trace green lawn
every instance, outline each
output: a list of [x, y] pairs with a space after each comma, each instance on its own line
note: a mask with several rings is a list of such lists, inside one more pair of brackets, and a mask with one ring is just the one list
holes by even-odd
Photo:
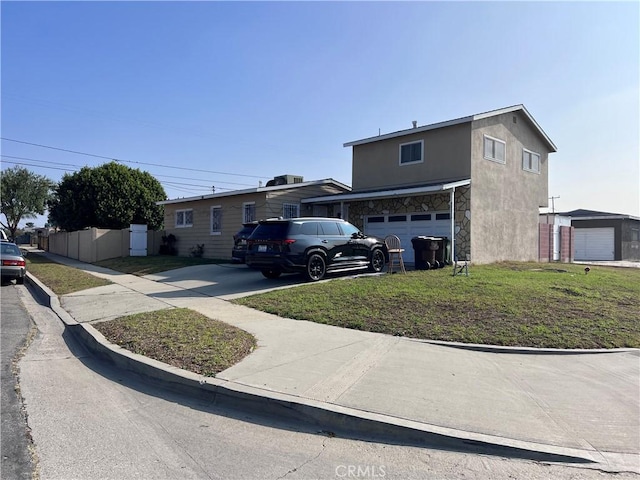
[[593, 267], [586, 275], [583, 266], [566, 264], [542, 264], [505, 263], [501, 264], [471, 266], [469, 276], [452, 276], [452, 268], [379, 276], [341, 279], [237, 299], [236, 303], [286, 317], [356, 329], [417, 338], [470, 343], [553, 348], [599, 348], [640, 347], [640, 269]]
[[247, 332], [220, 321], [209, 318], [189, 309], [170, 309], [144, 313], [119, 318], [111, 321], [94, 323], [93, 326], [105, 336], [109, 341], [135, 353], [205, 376], [211, 376], [232, 366], [251, 352], [256, 346], [256, 339]]
[[96, 287], [110, 284], [111, 282], [74, 268], [54, 262], [43, 256], [31, 252], [25, 257], [27, 264], [27, 270], [57, 295], [60, 296]]

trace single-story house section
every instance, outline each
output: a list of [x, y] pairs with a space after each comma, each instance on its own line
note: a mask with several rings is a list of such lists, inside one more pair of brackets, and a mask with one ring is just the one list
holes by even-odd
[[575, 261], [614, 261], [619, 260], [640, 261], [640, 217], [628, 215], [580, 209], [559, 214], [571, 217], [571, 224], [575, 229]]
[[413, 121], [413, 128], [345, 143], [344, 147], [352, 147], [352, 192], [302, 199], [302, 204], [323, 205], [342, 212], [343, 217], [369, 234], [399, 236], [405, 249], [404, 260], [410, 264], [415, 259], [411, 238], [419, 235], [448, 237], [453, 243], [454, 258], [480, 263], [488, 263], [505, 260], [537, 261], [539, 257], [539, 207], [548, 207], [548, 158], [557, 148], [523, 105], [518, 105], [448, 121], [422, 126]]
[[177, 239], [175, 246], [180, 256], [189, 256], [198, 245], [204, 245], [203, 256], [207, 258], [226, 259], [230, 260], [233, 243], [233, 235], [239, 231], [243, 224], [257, 220], [276, 217], [289, 218], [304, 216], [338, 216], [331, 207], [319, 205], [302, 204], [301, 200], [307, 197], [348, 193], [351, 188], [333, 179], [304, 182], [302, 176], [282, 175], [270, 180], [266, 186], [206, 195], [162, 201], [157, 203], [164, 206], [164, 222], [166, 235], [173, 234]]

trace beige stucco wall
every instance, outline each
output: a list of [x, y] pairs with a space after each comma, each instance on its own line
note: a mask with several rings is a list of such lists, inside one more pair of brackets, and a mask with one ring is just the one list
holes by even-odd
[[[354, 192], [381, 189], [386, 189], [469, 178], [471, 147], [470, 123], [466, 123], [408, 135], [377, 142], [354, 146], [352, 158], [352, 187]], [[424, 162], [406, 165], [399, 165], [400, 144], [424, 140]]]
[[[283, 203], [295, 203], [300, 204], [300, 199], [304, 198], [341, 193], [346, 191], [333, 185], [314, 185], [289, 189], [276, 189], [247, 194], [225, 196], [164, 205], [164, 221], [166, 233], [175, 235], [177, 239], [176, 247], [180, 256], [189, 256], [192, 249], [198, 245], [204, 245], [204, 257], [230, 260], [233, 243], [233, 235], [242, 228], [243, 218], [243, 203], [255, 203], [256, 220], [283, 216]], [[193, 209], [193, 226], [176, 228], [175, 223], [175, 211], [186, 209]], [[212, 234], [210, 216], [212, 206], [220, 206], [222, 210], [222, 228], [220, 234]], [[311, 215], [311, 206], [300, 205], [300, 216]]]
[[[531, 127], [528, 121], [520, 112], [516, 112], [477, 121], [472, 123], [471, 192], [471, 210], [473, 218], [473, 228], [471, 232], [471, 260], [476, 263], [482, 263], [506, 260], [536, 261], [538, 257], [538, 229], [539, 207], [548, 205], [548, 148], [541, 137]], [[506, 141], [506, 163], [502, 164], [485, 159], [483, 150], [484, 134]], [[522, 147], [540, 154], [540, 174], [522, 170]]]

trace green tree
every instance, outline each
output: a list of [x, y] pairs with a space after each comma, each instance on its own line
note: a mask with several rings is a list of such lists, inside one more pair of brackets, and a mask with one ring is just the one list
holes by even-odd
[[54, 190], [53, 196], [49, 203], [49, 219], [50, 223], [68, 231], [80, 230], [89, 227], [119, 229], [128, 227], [131, 223], [148, 225], [149, 229], [160, 229], [163, 224], [163, 208], [155, 202], [167, 199], [162, 185], [150, 174], [115, 162], [111, 162], [94, 168], [86, 167], [72, 174], [65, 174]]
[[19, 222], [24, 218], [33, 218], [44, 213], [54, 185], [52, 181], [46, 177], [34, 173], [22, 167], [19, 166], [2, 171], [0, 175], [0, 193], [1, 213], [5, 216], [6, 222], [0, 222], [5, 227], [9, 230], [11, 238], [15, 238]]

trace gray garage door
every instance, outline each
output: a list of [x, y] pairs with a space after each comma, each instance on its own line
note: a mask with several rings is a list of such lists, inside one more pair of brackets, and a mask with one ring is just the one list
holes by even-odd
[[614, 240], [615, 236], [613, 227], [608, 227], [604, 228], [575, 228], [575, 260], [581, 261], [614, 260]]
[[401, 240], [402, 246], [405, 250], [403, 254], [403, 260], [408, 263], [414, 263], [414, 252], [411, 240], [413, 237], [422, 235], [431, 236], [442, 236], [447, 238], [451, 236], [451, 221], [449, 212], [415, 212], [417, 213], [401, 214], [374, 215], [366, 217], [365, 228], [365, 232], [370, 235], [374, 235], [383, 238], [387, 235], [393, 234], [398, 236]]

